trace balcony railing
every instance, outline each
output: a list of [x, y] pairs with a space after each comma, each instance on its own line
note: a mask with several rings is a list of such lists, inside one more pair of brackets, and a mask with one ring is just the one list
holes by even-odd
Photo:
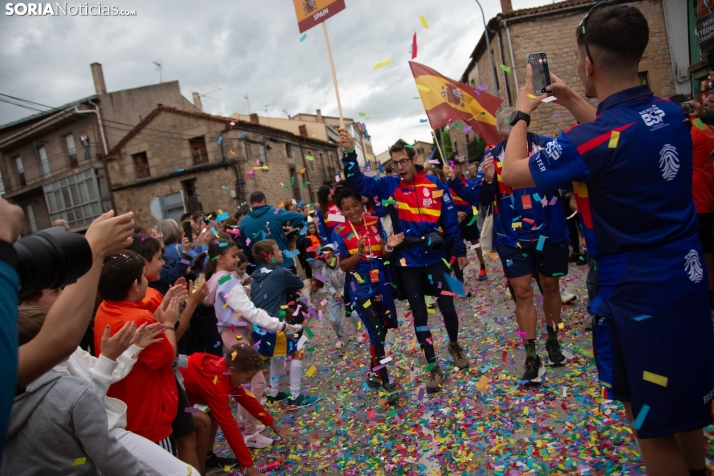
[[[5, 161], [7, 168], [7, 175], [3, 176], [3, 180], [5, 188], [5, 193], [10, 193], [24, 187], [43, 184], [55, 180], [57, 176], [89, 162], [86, 157], [84, 149], [77, 150], [75, 154], [68, 155], [66, 151], [56, 154], [48, 158], [47, 164], [50, 173], [48, 177], [43, 169], [43, 165], [39, 157], [31, 156], [22, 156], [24, 169], [22, 173], [18, 173], [13, 156], [8, 155], [4, 155]], [[95, 143], [90, 144], [90, 156], [96, 160], [98, 152]]]

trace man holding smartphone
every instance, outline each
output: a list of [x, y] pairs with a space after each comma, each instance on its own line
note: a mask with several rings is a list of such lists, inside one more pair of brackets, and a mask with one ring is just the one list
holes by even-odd
[[638, 66], [649, 39], [647, 20], [637, 8], [603, 1], [593, 8], [577, 27], [577, 69], [587, 96], [601, 100], [596, 110], [553, 75], [554, 82], [549, 89], [580, 123], [528, 158], [524, 154], [529, 116], [546, 96], [535, 97], [529, 66], [525, 86], [520, 90], [501, 178], [513, 187], [537, 186], [543, 193], [573, 184], [590, 256], [598, 260], [600, 293], [591, 306], [595, 314], [593, 336], [596, 361], [604, 397], [622, 401], [643, 453], [642, 457], [651, 476], [704, 476], [706, 447], [702, 428], [710, 424], [714, 383], [714, 335], [709, 307], [708, 289], [692, 192], [692, 140], [682, 110], [677, 104], [654, 96], [648, 86], [638, 84]]

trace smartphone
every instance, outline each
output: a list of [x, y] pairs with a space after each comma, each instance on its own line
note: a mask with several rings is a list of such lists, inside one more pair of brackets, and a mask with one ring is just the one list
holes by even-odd
[[552, 84], [546, 53], [542, 52], [538, 52], [536, 53], [531, 53], [527, 55], [527, 63], [531, 65], [532, 69], [532, 78], [535, 94], [546, 94], [546, 87]]
[[684, 102], [679, 104], [684, 114], [688, 116], [693, 114], [694, 110], [692, 105], [688, 103]]
[[193, 241], [192, 222], [189, 220], [186, 221], [182, 222], [184, 235], [188, 238], [189, 241]]

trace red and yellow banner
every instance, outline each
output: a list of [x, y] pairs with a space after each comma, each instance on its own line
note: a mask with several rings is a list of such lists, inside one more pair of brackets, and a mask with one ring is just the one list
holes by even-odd
[[488, 143], [499, 143], [502, 139], [497, 129], [496, 112], [504, 100], [482, 92], [477, 95], [474, 89], [467, 85], [447, 78], [429, 67], [413, 62], [409, 62], [415, 79], [416, 85], [432, 128], [437, 129], [455, 121], [460, 120], [471, 126], [476, 134]]
[[345, 0], [293, 0], [300, 33], [303, 33], [311, 28], [333, 16], [346, 8]]

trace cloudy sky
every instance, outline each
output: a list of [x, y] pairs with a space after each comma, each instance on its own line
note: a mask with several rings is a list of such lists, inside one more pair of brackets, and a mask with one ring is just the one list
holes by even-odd
[[[202, 99], [205, 111], [220, 115], [249, 112], [243, 94], [248, 93], [252, 111], [261, 113], [266, 104], [271, 117], [320, 110], [326, 115], [338, 115], [323, 33], [319, 26], [308, 31], [305, 41], [301, 41], [291, 0], [243, 0], [221, 1], [156, 0], [139, 2], [103, 0], [102, 4], [137, 10], [135, 17], [17, 17], [0, 12], [0, 92], [55, 107], [95, 93], [89, 63], [102, 62], [107, 87], [111, 92], [159, 82], [159, 72], [153, 61], [162, 60], [164, 80], [179, 80], [183, 95], [190, 99], [193, 90], [208, 95]], [[412, 99], [418, 95], [407, 63], [413, 33], [418, 33], [418, 61], [458, 80], [468, 64], [470, 55], [484, 28], [479, 9], [474, 0], [346, 0], [347, 9], [327, 21], [345, 117], [356, 117], [362, 111], [372, 118], [367, 124], [377, 154], [398, 138], [430, 140], [430, 130], [418, 120], [426, 117], [420, 101]], [[33, 113], [0, 101], [0, 125]], [[488, 19], [501, 10], [499, 0], [481, 0]], [[515, 10], [553, 2], [550, 0], [512, 0]], [[390, 65], [374, 71], [375, 64], [391, 59]], [[425, 29], [418, 18], [425, 15], [430, 27]], [[69, 1], [69, 5], [85, 4]]]

